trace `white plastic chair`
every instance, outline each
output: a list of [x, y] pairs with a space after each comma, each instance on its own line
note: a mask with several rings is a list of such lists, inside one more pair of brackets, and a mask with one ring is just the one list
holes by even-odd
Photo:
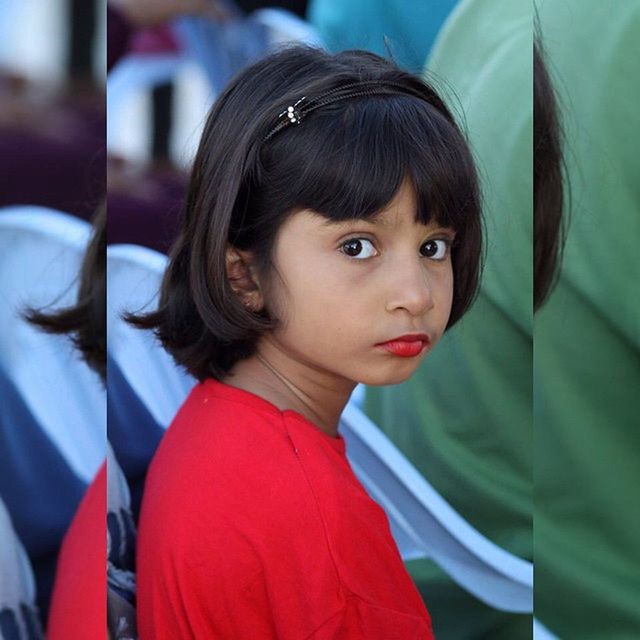
[[534, 619], [533, 628], [533, 640], [558, 640], [558, 638], [536, 619]]
[[183, 54], [164, 54], [155, 56], [141, 55], [127, 55], [109, 74], [107, 84], [107, 106], [108, 114], [107, 145], [108, 149], [121, 147], [125, 137], [131, 133], [130, 124], [128, 118], [131, 98], [137, 95], [144, 95], [150, 93], [155, 87], [174, 80], [184, 67], [187, 60]]
[[[355, 402], [350, 402], [343, 413], [340, 429], [347, 443], [348, 456], [355, 472], [369, 493], [386, 510], [394, 537], [404, 559], [429, 557], [446, 571], [455, 582], [484, 602], [497, 609], [523, 613], [532, 611], [533, 565], [504, 551], [474, 529], [436, 492], [395, 446], [357, 406]], [[152, 309], [157, 301], [157, 292], [167, 260], [165, 256], [146, 248], [129, 245], [121, 245], [108, 248], [109, 298], [109, 347], [127, 379], [161, 424], [167, 427], [195, 380], [178, 370], [172, 360], [149, 333], [126, 326], [118, 315], [122, 310]]]
[[112, 245], [107, 248], [107, 316], [108, 350], [110, 356], [116, 363], [131, 388], [146, 407], [158, 425], [166, 428], [196, 381], [176, 366], [172, 358], [159, 344], [152, 332], [140, 330], [125, 322], [120, 315], [125, 311], [136, 312], [154, 309], [157, 304], [157, 295], [161, 278], [165, 268], [167, 259], [164, 255], [144, 247], [135, 245]]
[[404, 560], [430, 557], [458, 584], [491, 607], [506, 611], [527, 613], [533, 610], [533, 566], [496, 545], [471, 526], [441, 497], [393, 443], [354, 403], [350, 402], [344, 410], [341, 420], [340, 430], [347, 443], [348, 457], [354, 471], [368, 492], [386, 511], [394, 538]]
[[84, 363], [67, 337], [50, 335], [27, 323], [19, 314], [28, 307], [58, 309], [72, 305], [76, 302], [78, 278], [83, 256], [91, 233], [91, 225], [81, 220], [60, 212], [38, 206], [18, 206], [0, 209], [0, 367], [14, 385], [42, 429], [60, 452], [76, 475], [87, 484], [91, 481], [105, 456], [105, 412], [104, 391], [97, 375]]

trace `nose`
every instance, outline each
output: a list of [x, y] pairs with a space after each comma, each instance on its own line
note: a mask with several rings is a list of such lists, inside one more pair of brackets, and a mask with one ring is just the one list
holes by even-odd
[[413, 316], [421, 316], [434, 306], [433, 292], [430, 280], [430, 275], [419, 260], [404, 261], [402, 265], [396, 264], [393, 269], [386, 306], [387, 311], [392, 312], [398, 309], [404, 309]]

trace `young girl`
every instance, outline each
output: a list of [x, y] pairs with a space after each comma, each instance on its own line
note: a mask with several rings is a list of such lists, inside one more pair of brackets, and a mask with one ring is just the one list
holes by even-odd
[[377, 640], [432, 638], [429, 615], [402, 562], [382, 509], [370, 499], [350, 469], [337, 422], [356, 384], [396, 384], [408, 378], [446, 330], [467, 311], [477, 288], [481, 247], [480, 205], [475, 170], [468, 148], [449, 111], [431, 87], [374, 54], [356, 51], [333, 55], [299, 46], [272, 55], [242, 72], [218, 99], [207, 121], [193, 169], [182, 232], [172, 252], [157, 312], [128, 319], [155, 332], [177, 361], [200, 380], [176, 416], [150, 465], [141, 512], [138, 548], [138, 621], [141, 640], [196, 638], [314, 640], [339, 638]]

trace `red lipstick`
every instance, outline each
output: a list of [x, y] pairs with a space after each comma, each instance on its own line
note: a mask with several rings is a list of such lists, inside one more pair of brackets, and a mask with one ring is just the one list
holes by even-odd
[[425, 334], [412, 334], [408, 335], [403, 335], [383, 343], [376, 345], [381, 347], [394, 355], [401, 357], [414, 357], [420, 354], [430, 343], [429, 337]]

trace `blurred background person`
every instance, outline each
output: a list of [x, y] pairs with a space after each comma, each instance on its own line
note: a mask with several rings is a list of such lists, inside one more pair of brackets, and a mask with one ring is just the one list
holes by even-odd
[[0, 294], [2, 298], [0, 364], [0, 493], [34, 572], [36, 597], [41, 626], [45, 627], [61, 541], [87, 487], [105, 455], [105, 419], [98, 382], [70, 349], [66, 338], [45, 335], [22, 316], [30, 306], [50, 312], [71, 301], [77, 292], [77, 275], [90, 230], [90, 221], [105, 191], [104, 8], [100, 2], [54, 0], [3, 2], [0, 11], [0, 67], [0, 226]]
[[[109, 0], [107, 4], [107, 69], [110, 74], [115, 70], [115, 87], [111, 86], [110, 120], [109, 127], [111, 138], [118, 127], [118, 116], [125, 102], [124, 121], [131, 120], [122, 138], [140, 141], [134, 151], [125, 143], [123, 148], [111, 142], [107, 165], [109, 222], [107, 239], [111, 243], [127, 242], [143, 245], [166, 253], [174, 237], [181, 203], [186, 187], [186, 177], [183, 170], [171, 157], [169, 145], [172, 132], [173, 75], [180, 68], [181, 46], [168, 24], [180, 15], [207, 16], [214, 20], [225, 16], [218, 3], [205, 0]], [[118, 99], [118, 77], [133, 57], [141, 63], [122, 98]], [[169, 58], [169, 72], [159, 79], [154, 74], [154, 65]], [[150, 132], [151, 140], [146, 139], [145, 134]]]
[[0, 170], [1, 178], [0, 205], [29, 204], [46, 206], [87, 219], [91, 218], [105, 190], [105, 104], [103, 62], [104, 58], [104, 17], [99, 10], [103, 3], [98, 0], [45, 0], [41, 2], [6, 0], [0, 10], [1, 32], [5, 35], [0, 51]]
[[608, 4], [589, 1], [536, 2], [545, 58], [556, 89], [565, 131], [564, 151], [570, 186], [570, 218], [561, 270], [554, 291], [536, 317], [534, 336], [535, 509], [534, 553], [536, 562], [535, 589], [536, 614], [549, 630], [562, 638], [635, 638], [640, 628], [640, 530], [639, 403], [640, 375], [640, 263], [636, 245], [640, 234], [640, 208], [638, 143], [640, 86], [640, 3], [632, 2]]
[[166, 253], [175, 237], [186, 188], [186, 177], [208, 108], [233, 74], [274, 47], [286, 42], [300, 40], [319, 42], [312, 29], [303, 19], [307, 3], [300, 0], [275, 0], [271, 2], [215, 0], [109, 0], [107, 9], [109, 86], [108, 169], [109, 244], [136, 243]]

